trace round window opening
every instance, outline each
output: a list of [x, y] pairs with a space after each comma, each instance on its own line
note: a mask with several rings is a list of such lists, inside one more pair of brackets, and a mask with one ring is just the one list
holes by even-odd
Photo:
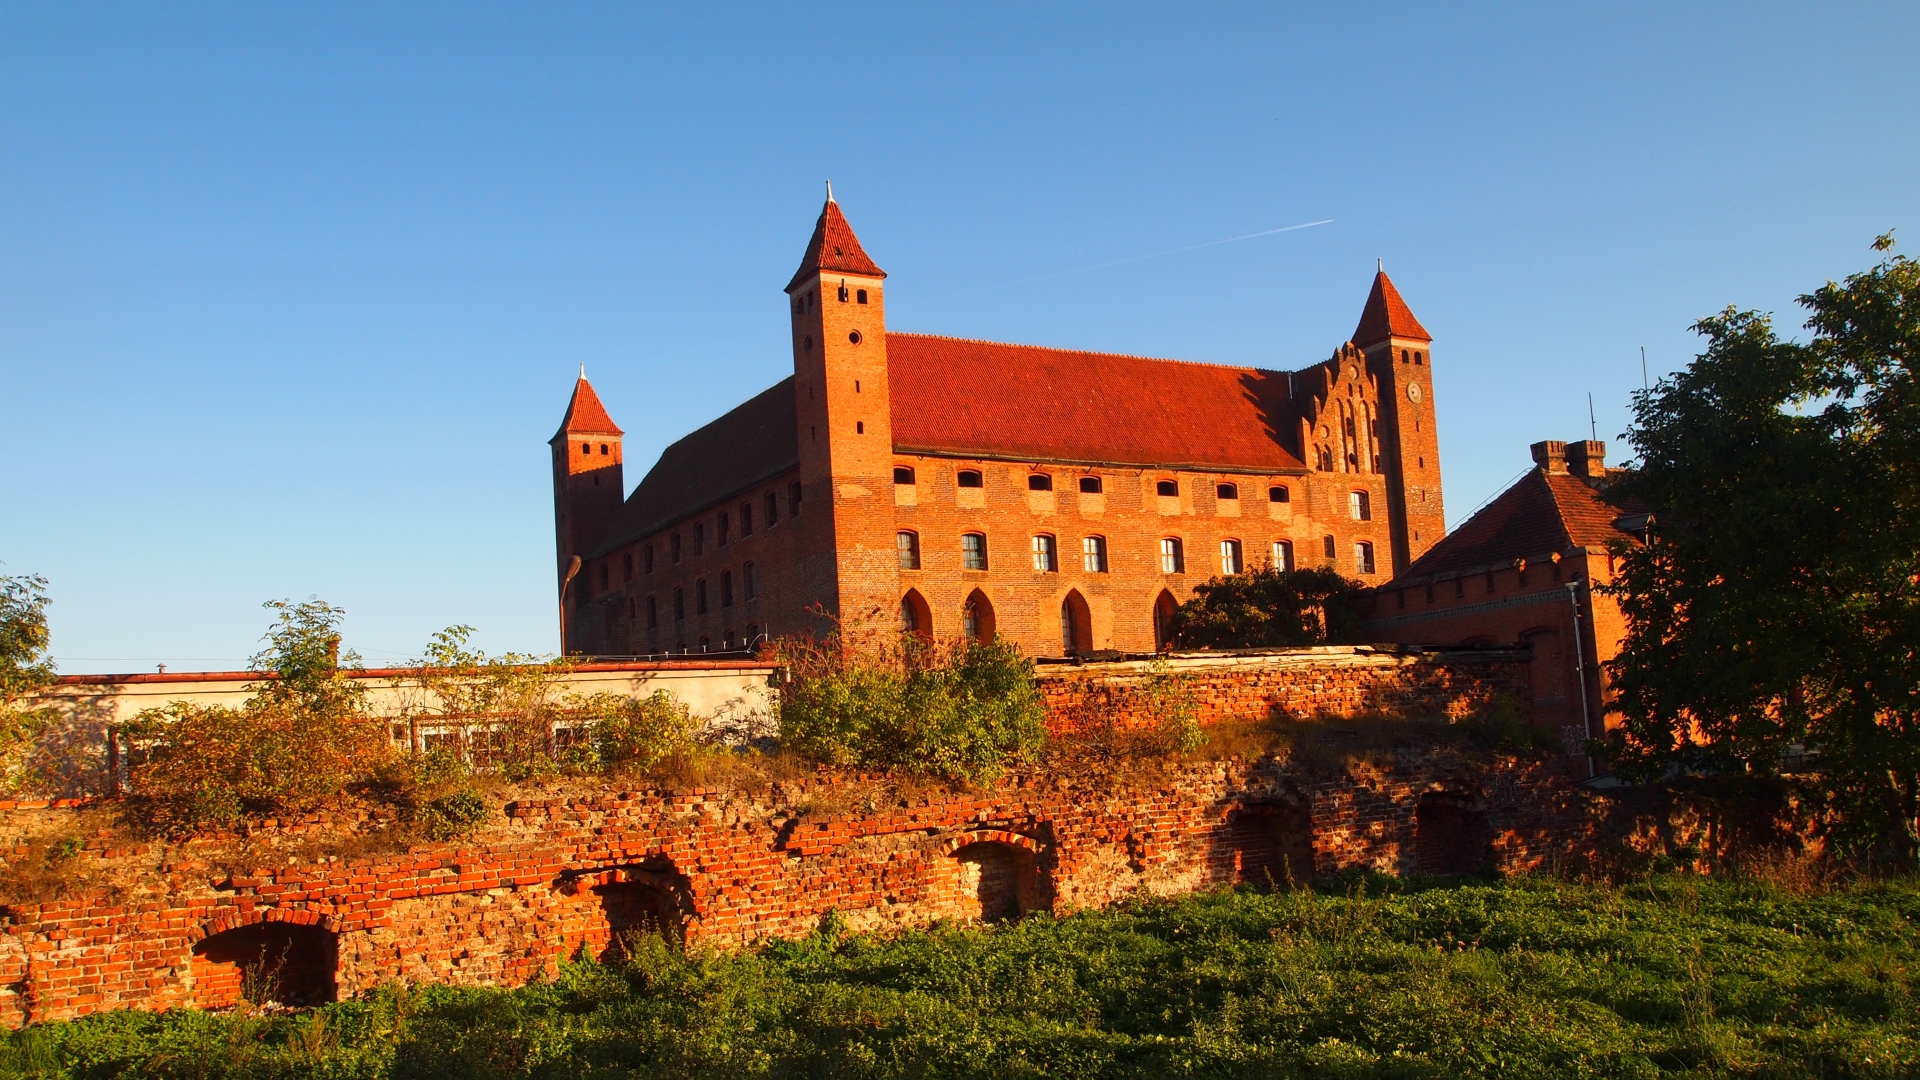
[[1410, 383], [1407, 388], [1407, 395], [1410, 401], [1417, 403], [1422, 400], [1422, 393], [1420, 385], [1416, 383]]
[[862, 336], [858, 330], [849, 333], [848, 338], [849, 342], [858, 345], [862, 340]]

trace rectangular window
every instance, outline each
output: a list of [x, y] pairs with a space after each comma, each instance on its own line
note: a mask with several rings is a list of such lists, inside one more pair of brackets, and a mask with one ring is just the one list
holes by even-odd
[[979, 533], [967, 533], [962, 536], [963, 570], [986, 570], [988, 566], [986, 537]]
[[719, 546], [726, 546], [729, 542], [729, 515], [724, 512], [718, 514], [716, 539]]
[[757, 577], [755, 563], [749, 562], [742, 567], [743, 581], [743, 597], [745, 602], [751, 602], [755, 600], [757, 595]]
[[[1362, 541], [1355, 544], [1355, 558], [1357, 573], [1370, 575], [1375, 572], [1373, 545], [1369, 542]], [[1430, 585], [1427, 600], [1432, 601]]]
[[983, 476], [981, 472], [976, 470], [960, 470], [957, 474], [956, 482], [958, 487], [965, 488], [983, 488]]
[[1363, 491], [1350, 492], [1350, 516], [1355, 520], [1370, 520], [1370, 502], [1368, 493]]
[[1156, 482], [1156, 492], [1159, 497], [1176, 497], [1178, 493], [1178, 483], [1174, 480], [1161, 480]]
[[1163, 538], [1160, 543], [1161, 563], [1162, 572], [1168, 574], [1184, 573], [1184, 556], [1182, 540], [1176, 538]]
[[1280, 540], [1274, 542], [1272, 546], [1272, 564], [1275, 570], [1290, 571], [1294, 569], [1294, 562], [1293, 547], [1290, 541]]
[[1091, 536], [1083, 538], [1083, 563], [1085, 571], [1091, 573], [1103, 573], [1108, 571], [1106, 544], [1103, 537]]
[[1086, 494], [1098, 494], [1103, 492], [1101, 478], [1097, 476], [1084, 476], [1079, 479], [1079, 492]]
[[1219, 483], [1216, 489], [1216, 499], [1226, 501], [1238, 501], [1237, 485], [1232, 483]]
[[1269, 488], [1269, 500], [1273, 503], [1290, 503], [1290, 491], [1287, 487], [1275, 485]]
[[721, 604], [723, 608], [732, 606], [734, 600], [733, 577], [732, 572], [730, 570], [721, 572], [720, 579]]
[[696, 613], [705, 615], [708, 611], [708, 592], [706, 579], [702, 578], [696, 581]]
[[1037, 571], [1052, 572], [1058, 569], [1055, 537], [1041, 533], [1032, 538], [1033, 568]]
[[912, 486], [915, 482], [915, 470], [911, 467], [896, 466], [893, 470], [893, 481], [895, 485], [904, 486]]
[[1052, 491], [1052, 476], [1045, 474], [1035, 473], [1028, 476], [1028, 489], [1034, 491]]
[[919, 544], [917, 533], [910, 531], [901, 531], [896, 534], [899, 569], [908, 570], [917, 570], [921, 569]]
[[1323, 536], [1323, 556], [1329, 563], [1335, 558], [1336, 550], [1336, 540], [1334, 536], [1330, 535]]
[[1226, 575], [1236, 575], [1241, 573], [1243, 568], [1242, 547], [1240, 540], [1228, 539], [1221, 542], [1220, 548], [1222, 573]]

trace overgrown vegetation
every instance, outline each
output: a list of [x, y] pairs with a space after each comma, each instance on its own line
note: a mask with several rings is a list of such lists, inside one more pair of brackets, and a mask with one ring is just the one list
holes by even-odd
[[1364, 586], [1327, 568], [1285, 570], [1266, 565], [1245, 573], [1214, 578], [1195, 587], [1195, 597], [1176, 608], [1169, 627], [1179, 648], [1239, 648], [1305, 646], [1355, 641], [1361, 633], [1365, 621]]
[[1875, 852], [1910, 864], [1920, 857], [1920, 382], [1920, 263], [1892, 255], [1869, 270], [1801, 297], [1811, 341], [1781, 341], [1766, 314], [1732, 309], [1696, 324], [1707, 348], [1688, 368], [1636, 397], [1630, 437], [1638, 460], [1617, 491], [1654, 509], [1647, 546], [1623, 546], [1613, 591], [1628, 619], [1628, 635], [1609, 671], [1623, 721], [1604, 749], [1625, 775], [1651, 779], [1679, 769], [1698, 774], [1775, 776], [1798, 771], [1825, 806], [1830, 843], [1840, 852]]
[[295, 1015], [118, 1012], [32, 1028], [0, 1039], [0, 1075], [49, 1078], [170, 1077], [857, 1077], [1653, 1077], [1658, 1076], [1903, 1077], [1920, 1068], [1920, 1012], [1914, 999], [1920, 891], [1911, 880], [1821, 886], [1790, 875], [1776, 880], [1658, 876], [1616, 886], [1533, 879], [1426, 889], [1380, 878], [1349, 878], [1323, 893], [1234, 891], [983, 929], [942, 928], [890, 937], [844, 935], [830, 919], [813, 938], [749, 951], [680, 953], [654, 938], [637, 943], [622, 964], [574, 963], [554, 981], [513, 991], [439, 986], [383, 989], [367, 998]]
[[791, 678], [780, 695], [782, 744], [827, 764], [884, 767], [974, 784], [992, 782], [1011, 765], [1033, 761], [1045, 742], [1045, 708], [1035, 682], [1032, 662], [1003, 638], [990, 643], [929, 641], [872, 622], [843, 622], [824, 638], [790, 639], [777, 643], [779, 658]]
[[49, 655], [50, 640], [46, 612], [49, 601], [46, 579], [35, 575], [0, 576], [0, 791], [14, 791], [29, 780], [27, 761], [34, 739], [49, 726], [53, 716], [47, 707], [30, 704], [30, 699], [55, 681], [55, 671]]

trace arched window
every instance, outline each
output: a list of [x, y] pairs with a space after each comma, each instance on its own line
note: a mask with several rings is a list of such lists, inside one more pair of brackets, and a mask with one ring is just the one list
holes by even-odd
[[1072, 655], [1090, 652], [1092, 648], [1090, 612], [1085, 600], [1078, 590], [1070, 590], [1061, 605], [1061, 618], [1063, 654]]
[[693, 554], [698, 555], [703, 554], [704, 546], [704, 523], [695, 522], [692, 529], [692, 546]]
[[1104, 573], [1108, 571], [1107, 551], [1105, 538], [1098, 536], [1088, 536], [1083, 539], [1083, 569], [1089, 573]]
[[650, 595], [646, 599], [646, 624], [649, 631], [655, 631], [658, 627], [658, 612], [657, 597]]
[[1028, 478], [1028, 489], [1032, 491], [1051, 491], [1053, 488], [1051, 475], [1033, 472]]
[[1156, 494], [1161, 497], [1178, 497], [1178, 483], [1174, 480], [1161, 480], [1156, 483]]
[[859, 304], [868, 304], [868, 299], [867, 289], [860, 289], [856, 291], [856, 302]]
[[912, 467], [896, 466], [893, 470], [893, 481], [895, 485], [904, 486], [912, 486], [915, 482], [915, 472]]
[[1284, 504], [1290, 502], [1290, 489], [1281, 485], [1269, 487], [1269, 499], [1271, 503], [1279, 503]]
[[695, 591], [696, 595], [696, 613], [704, 615], [708, 612], [708, 597], [707, 582], [705, 578], [701, 578], [696, 581]]
[[1171, 592], [1163, 589], [1156, 598], [1154, 606], [1154, 620], [1156, 647], [1161, 651], [1171, 650], [1173, 644], [1172, 627], [1173, 618], [1178, 606]]
[[961, 488], [983, 488], [983, 474], [977, 470], [959, 470], [956, 476], [957, 486]]
[[[1375, 571], [1373, 543], [1362, 541], [1355, 543], [1355, 555], [1356, 571], [1361, 574], [1372, 575]], [[1431, 587], [1429, 586], [1428, 600], [1431, 601]]]
[[676, 587], [673, 595], [674, 617], [676, 622], [684, 620], [685, 616], [684, 588]]
[[775, 526], [779, 519], [779, 505], [776, 493], [768, 492], [764, 495], [763, 504], [765, 512], [766, 526], [770, 528]]
[[919, 542], [917, 532], [903, 530], [896, 533], [899, 568], [905, 570], [917, 570], [921, 569]]
[[1237, 485], [1233, 483], [1219, 483], [1216, 488], [1216, 498], [1224, 501], [1238, 501]]
[[988, 554], [985, 534], [979, 533], [967, 533], [962, 536], [963, 569], [985, 571], [988, 567]]
[[991, 643], [995, 636], [995, 613], [990, 602], [981, 590], [975, 589], [968, 596], [962, 608], [962, 625], [963, 637], [970, 641], [985, 644]]
[[622, 553], [622, 576], [623, 584], [630, 582], [633, 575], [633, 560], [631, 551]]
[[1161, 572], [1167, 574], [1185, 573], [1183, 545], [1179, 538], [1170, 537], [1160, 540]]
[[932, 632], [932, 619], [929, 606], [922, 595], [916, 590], [910, 589], [903, 597], [901, 604], [901, 632], [907, 634], [911, 634], [925, 640], [931, 640]]
[[1351, 519], [1364, 521], [1371, 520], [1370, 503], [1370, 498], [1368, 493], [1364, 491], [1352, 491], [1349, 495], [1349, 506]]
[[1226, 539], [1220, 543], [1221, 571], [1224, 575], [1236, 575], [1242, 573], [1244, 566], [1242, 544], [1238, 539]]
[[648, 543], [643, 549], [643, 572], [650, 576], [654, 571], [654, 549], [652, 544]]
[[726, 546], [730, 543], [729, 526], [729, 515], [725, 512], [718, 514], [716, 535], [717, 545]]
[[1079, 480], [1079, 491], [1084, 494], [1099, 494], [1103, 491], [1101, 478], [1097, 476], [1081, 476]]
[[1272, 564], [1274, 569], [1282, 571], [1290, 571], [1295, 569], [1293, 546], [1290, 540], [1275, 540], [1272, 545]]
[[1033, 569], [1042, 572], [1055, 572], [1058, 568], [1056, 542], [1055, 537], [1045, 534], [1034, 535], [1031, 544]]
[[753, 535], [753, 503], [745, 502], [739, 506], [739, 526], [740, 536], [744, 538]]

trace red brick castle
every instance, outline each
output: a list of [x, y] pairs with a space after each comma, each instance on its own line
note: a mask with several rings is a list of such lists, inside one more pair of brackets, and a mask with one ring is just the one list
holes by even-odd
[[1260, 564], [1327, 565], [1367, 583], [1385, 582], [1433, 546], [1445, 533], [1428, 335], [1383, 272], [1377, 273], [1354, 335], [1323, 362], [1291, 372], [896, 333], [885, 325], [885, 272], [868, 256], [830, 194], [797, 271], [787, 286], [795, 373], [671, 445], [629, 497], [622, 482], [621, 432], [582, 375], [552, 446], [564, 652], [609, 655], [721, 650], [813, 627], [811, 608], [850, 616], [881, 610], [918, 633], [988, 639], [997, 632], [1038, 656], [1154, 649], [1164, 643], [1166, 615], [1208, 577]]

